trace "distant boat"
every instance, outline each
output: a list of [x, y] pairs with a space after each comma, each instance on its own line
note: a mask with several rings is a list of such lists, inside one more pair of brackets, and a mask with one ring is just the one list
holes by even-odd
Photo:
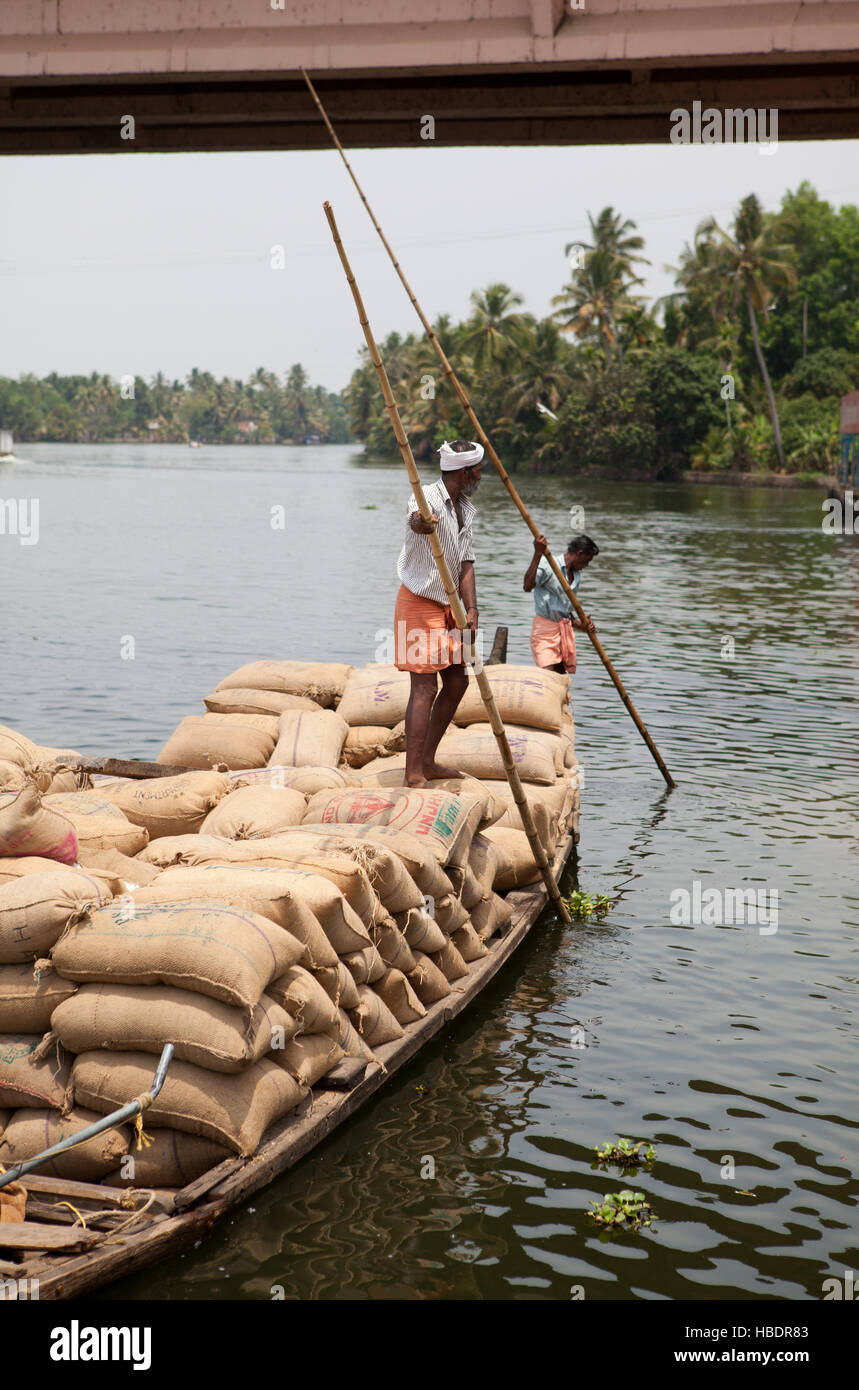
[[201, 447], [200, 442], [196, 440], [189, 440], [188, 445], [191, 448], [197, 448]]

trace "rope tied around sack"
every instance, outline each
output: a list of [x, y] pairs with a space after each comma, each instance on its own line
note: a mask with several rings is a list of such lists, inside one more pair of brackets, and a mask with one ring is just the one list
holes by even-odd
[[155, 1141], [143, 1130], [143, 1113], [153, 1102], [152, 1092], [144, 1092], [135, 1098], [140, 1108], [134, 1120], [134, 1132], [137, 1142], [138, 1151], [151, 1146]]

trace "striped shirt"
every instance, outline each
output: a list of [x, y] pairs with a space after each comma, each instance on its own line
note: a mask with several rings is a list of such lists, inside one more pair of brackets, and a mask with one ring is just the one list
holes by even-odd
[[[472, 537], [472, 522], [477, 510], [468, 497], [460, 496], [460, 505], [464, 524], [460, 529], [455, 507], [442, 479], [425, 488], [425, 497], [430, 510], [438, 517], [437, 535], [453, 579], [458, 587], [462, 563], [474, 560]], [[397, 567], [398, 576], [405, 587], [417, 596], [428, 598], [441, 604], [447, 604], [448, 600], [431, 551], [429, 536], [415, 533], [408, 523], [408, 518], [419, 509], [413, 494], [409, 501], [405, 543], [400, 554]]]

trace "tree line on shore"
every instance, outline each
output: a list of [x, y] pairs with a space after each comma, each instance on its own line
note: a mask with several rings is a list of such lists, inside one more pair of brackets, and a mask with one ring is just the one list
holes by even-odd
[[[807, 474], [835, 472], [839, 457], [839, 397], [859, 387], [859, 212], [853, 205], [835, 209], [805, 183], [784, 197], [778, 213], [765, 213], [754, 193], [742, 200], [727, 231], [707, 217], [680, 254], [673, 293], [650, 305], [639, 292], [645, 245], [634, 223], [607, 207], [590, 220], [590, 241], [565, 248], [571, 273], [544, 320], [521, 311], [522, 298], [504, 283], [472, 293], [470, 316], [458, 325], [441, 316], [433, 329], [464, 384], [483, 424], [509, 468], [634, 478], [671, 478], [686, 469]], [[444, 439], [474, 433], [425, 337], [391, 335], [379, 346], [416, 456], [427, 460]], [[365, 355], [346, 392], [351, 430], [371, 457], [394, 457], [395, 445], [372, 365]]]
[[[686, 470], [832, 474], [838, 465], [840, 396], [859, 387], [859, 210], [851, 204], [835, 209], [806, 182], [784, 196], [778, 213], [765, 213], [754, 193], [741, 200], [728, 230], [707, 217], [678, 256], [674, 291], [655, 303], [641, 295], [645, 242], [634, 223], [608, 207], [589, 219], [589, 241], [565, 247], [569, 275], [543, 319], [522, 311], [522, 297], [507, 285], [496, 283], [472, 294], [468, 316], [458, 323], [442, 315], [433, 328], [508, 468], [633, 478], [671, 478]], [[0, 424], [20, 439], [93, 442], [148, 439], [164, 442], [362, 443], [368, 459], [394, 459], [398, 452], [374, 370], [365, 349], [347, 387], [339, 394], [311, 384], [298, 363], [282, 379], [261, 367], [245, 382], [194, 369], [183, 382], [104, 375], [0, 378]], [[416, 458], [429, 462], [444, 439], [474, 433], [425, 336], [391, 334], [379, 346]]]

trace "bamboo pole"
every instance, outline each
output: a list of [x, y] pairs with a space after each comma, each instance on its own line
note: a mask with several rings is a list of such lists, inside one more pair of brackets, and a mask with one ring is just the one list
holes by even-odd
[[[504, 726], [497, 709], [493, 692], [479, 655], [469, 643], [470, 659], [491, 727], [498, 743], [507, 780], [510, 786], [535, 859], [550, 898], [562, 920], [569, 923], [571, 918], [556, 881], [544, 847], [539, 838], [530, 805], [526, 797], [512, 755]], [[384, 399], [421, 516], [427, 522], [432, 514], [425, 497], [407, 436], [403, 427], [387, 374], [376, 344], [356, 281], [342, 243], [330, 203], [325, 202], [324, 209], [343, 268], [353, 296], [372, 362], [377, 371]], [[456, 623], [465, 647], [466, 613], [446, 560], [437, 534], [434, 528], [429, 534], [430, 547]]]
[[[301, 72], [322, 118], [377, 232], [437, 354], [447, 377], [511, 498], [534, 536], [541, 533], [512, 482], [490, 440], [483, 429], [466, 393], [421, 307], [354, 173], [341, 144], [307, 72], [301, 67]], [[676, 784], [635, 707], [622, 681], [595, 632], [587, 629], [587, 634], [668, 786], [674, 788]], [[545, 556], [580, 621], [586, 622], [586, 615], [563, 570], [547, 546]]]

